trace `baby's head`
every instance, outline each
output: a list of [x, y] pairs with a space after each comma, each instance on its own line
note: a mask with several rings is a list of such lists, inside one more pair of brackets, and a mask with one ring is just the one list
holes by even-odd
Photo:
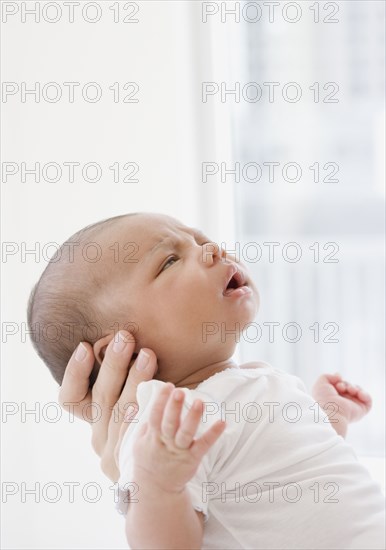
[[[93, 346], [96, 359], [92, 380], [94, 381], [108, 343], [120, 329], [128, 330], [134, 335], [137, 354], [142, 347], [151, 348], [157, 356], [158, 368], [156, 378], [175, 382], [204, 366], [229, 359], [233, 355], [236, 345], [235, 330], [254, 320], [259, 304], [258, 293], [244, 266], [228, 255], [199, 231], [188, 227], [168, 216], [149, 213], [136, 213], [111, 218], [84, 228], [68, 239], [50, 261], [31, 294], [28, 309], [28, 320], [35, 348], [50, 370], [56, 381], [61, 384], [66, 366], [74, 350], [81, 341], [88, 341]], [[250, 290], [224, 294], [226, 288], [238, 286], [245, 284]], [[236, 270], [236, 264], [240, 275], [232, 276]]]

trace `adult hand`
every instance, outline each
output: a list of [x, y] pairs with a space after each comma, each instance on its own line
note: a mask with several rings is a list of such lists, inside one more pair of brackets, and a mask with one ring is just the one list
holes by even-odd
[[[90, 344], [82, 342], [75, 351], [67, 365], [58, 399], [61, 406], [76, 416], [89, 422], [92, 430], [92, 447], [101, 459], [101, 469], [115, 483], [119, 477], [119, 471], [114, 454], [118, 442], [120, 429], [124, 418], [125, 412], [129, 404], [133, 404], [138, 408], [136, 396], [137, 387], [140, 382], [151, 380], [158, 368], [155, 353], [146, 347], [139, 353], [136, 359], [132, 358], [135, 346], [135, 339], [129, 332], [121, 330], [117, 335], [112, 336], [108, 345], [96, 380], [91, 390], [89, 380], [95, 361], [93, 349]], [[91, 409], [93, 417], [89, 417]]]

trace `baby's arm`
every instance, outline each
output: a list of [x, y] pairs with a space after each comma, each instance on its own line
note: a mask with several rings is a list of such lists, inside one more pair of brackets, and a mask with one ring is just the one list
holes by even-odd
[[158, 394], [148, 420], [138, 431], [138, 435], [133, 445], [133, 481], [138, 485], [138, 491], [135, 495], [137, 501], [129, 504], [126, 522], [126, 535], [130, 548], [171, 548], [185, 549], [201, 548], [203, 533], [203, 514], [194, 510], [186, 484], [194, 475], [203, 457], [225, 429], [225, 422], [218, 421], [199, 438], [194, 439], [203, 412], [203, 403], [199, 400], [195, 401], [181, 423], [181, 413], [185, 395], [181, 389], [174, 389], [173, 384], [167, 383]]
[[329, 417], [331, 425], [340, 436], [345, 437], [349, 423], [360, 420], [371, 409], [372, 403], [371, 396], [359, 387], [343, 381], [340, 375], [336, 374], [328, 374], [320, 376], [314, 385], [312, 390], [312, 394], [314, 398], [319, 404], [321, 408], [325, 410]]
[[135, 494], [139, 501], [129, 505], [126, 523], [126, 535], [129, 547], [139, 549], [202, 549], [204, 515], [193, 508], [187, 488], [177, 494], [157, 486], [146, 476], [136, 473], [135, 482], [140, 490]]

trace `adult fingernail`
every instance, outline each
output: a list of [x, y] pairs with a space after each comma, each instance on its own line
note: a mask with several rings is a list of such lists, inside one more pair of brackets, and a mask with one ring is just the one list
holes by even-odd
[[141, 349], [138, 355], [136, 362], [136, 369], [140, 371], [141, 371], [145, 370], [149, 362], [150, 355]]
[[75, 358], [78, 362], [82, 362], [85, 358], [87, 355], [87, 350], [85, 346], [81, 343], [79, 343], [78, 348], [77, 346], [75, 354]]
[[118, 332], [114, 340], [113, 349], [114, 352], [118, 353], [122, 352], [125, 348], [127, 344], [127, 342], [124, 335], [120, 332]]
[[136, 411], [136, 409], [133, 405], [129, 405], [125, 413], [124, 418], [125, 421], [129, 421]]

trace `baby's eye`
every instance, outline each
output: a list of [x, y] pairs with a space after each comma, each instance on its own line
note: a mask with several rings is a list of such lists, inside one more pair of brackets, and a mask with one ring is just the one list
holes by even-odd
[[165, 270], [165, 268], [171, 263], [169, 262], [173, 262], [177, 260], [178, 260], [178, 258], [174, 256], [173, 256], [169, 258], [168, 259], [165, 263], [161, 269], [161, 272]]

